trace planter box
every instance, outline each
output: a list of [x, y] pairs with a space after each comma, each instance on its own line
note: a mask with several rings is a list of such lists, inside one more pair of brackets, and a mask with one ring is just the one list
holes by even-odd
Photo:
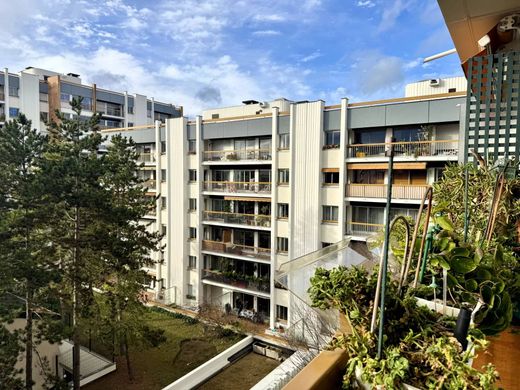
[[435, 311], [440, 314], [445, 314], [456, 318], [458, 315], [461, 309], [447, 305], [445, 313], [444, 312], [444, 306], [441, 301], [437, 301], [437, 302], [427, 300], [422, 298], [416, 298], [418, 306], [425, 306], [432, 310], [433, 311]]
[[267, 346], [265, 350], [265, 356], [276, 360], [280, 360], [281, 357], [280, 354], [281, 351], [272, 347]]
[[253, 345], [253, 351], [258, 354], [265, 356], [266, 354], [266, 350], [267, 346], [265, 344], [256, 342]]

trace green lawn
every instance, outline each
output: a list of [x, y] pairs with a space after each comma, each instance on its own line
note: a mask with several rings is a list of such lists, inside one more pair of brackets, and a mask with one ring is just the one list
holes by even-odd
[[130, 347], [131, 360], [135, 378], [133, 382], [129, 382], [126, 367], [126, 361], [121, 357], [116, 359], [117, 365], [116, 371], [84, 387], [89, 390], [115, 390], [119, 389], [130, 390], [149, 390], [160, 389], [179, 378], [240, 340], [242, 336], [221, 331], [222, 329], [208, 326], [198, 322], [194, 324], [187, 323], [185, 319], [172, 317], [169, 313], [158, 311], [149, 311], [142, 319], [150, 326], [164, 329], [167, 341], [156, 348]]

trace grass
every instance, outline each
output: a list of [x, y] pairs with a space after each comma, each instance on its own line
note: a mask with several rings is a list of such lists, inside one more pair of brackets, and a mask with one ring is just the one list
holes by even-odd
[[125, 359], [121, 357], [116, 358], [117, 367], [116, 371], [82, 388], [89, 390], [103, 390], [107, 389], [116, 390], [149, 390], [160, 389], [176, 380], [240, 340], [242, 336], [221, 328], [212, 327], [182, 315], [168, 312], [158, 309], [147, 311], [142, 320], [151, 327], [163, 329], [167, 340], [156, 348], [136, 347], [130, 346], [131, 363], [135, 378], [131, 383], [128, 378]]

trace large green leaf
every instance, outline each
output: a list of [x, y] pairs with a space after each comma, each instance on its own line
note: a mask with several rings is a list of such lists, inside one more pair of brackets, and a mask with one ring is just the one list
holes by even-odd
[[452, 231], [454, 230], [454, 227], [452, 223], [448, 218], [447, 216], [439, 216], [434, 218], [436, 224], [438, 224], [441, 228], [445, 230]]
[[465, 285], [466, 289], [470, 291], [474, 291], [477, 290], [478, 286], [478, 282], [477, 281], [473, 279], [468, 279], [470, 280], [466, 280]]
[[468, 273], [474, 270], [477, 266], [476, 262], [472, 258], [460, 256], [455, 256], [450, 260], [451, 269], [457, 273], [464, 274]]
[[482, 298], [487, 305], [491, 308], [493, 307], [495, 296], [491, 287], [486, 285], [487, 286], [483, 286], [481, 290], [481, 294]]
[[451, 251], [451, 255], [454, 256], [468, 257], [470, 255], [470, 251], [466, 248], [465, 248], [457, 247], [459, 248], [455, 248]]

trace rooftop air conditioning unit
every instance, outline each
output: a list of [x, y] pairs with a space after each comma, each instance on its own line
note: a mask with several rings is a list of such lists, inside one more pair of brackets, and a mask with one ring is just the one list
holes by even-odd
[[432, 87], [436, 87], [440, 86], [440, 79], [431, 79], [429, 83], [430, 86]]
[[262, 108], [267, 108], [269, 107], [269, 103], [267, 101], [263, 101], [259, 103], [259, 106]]

